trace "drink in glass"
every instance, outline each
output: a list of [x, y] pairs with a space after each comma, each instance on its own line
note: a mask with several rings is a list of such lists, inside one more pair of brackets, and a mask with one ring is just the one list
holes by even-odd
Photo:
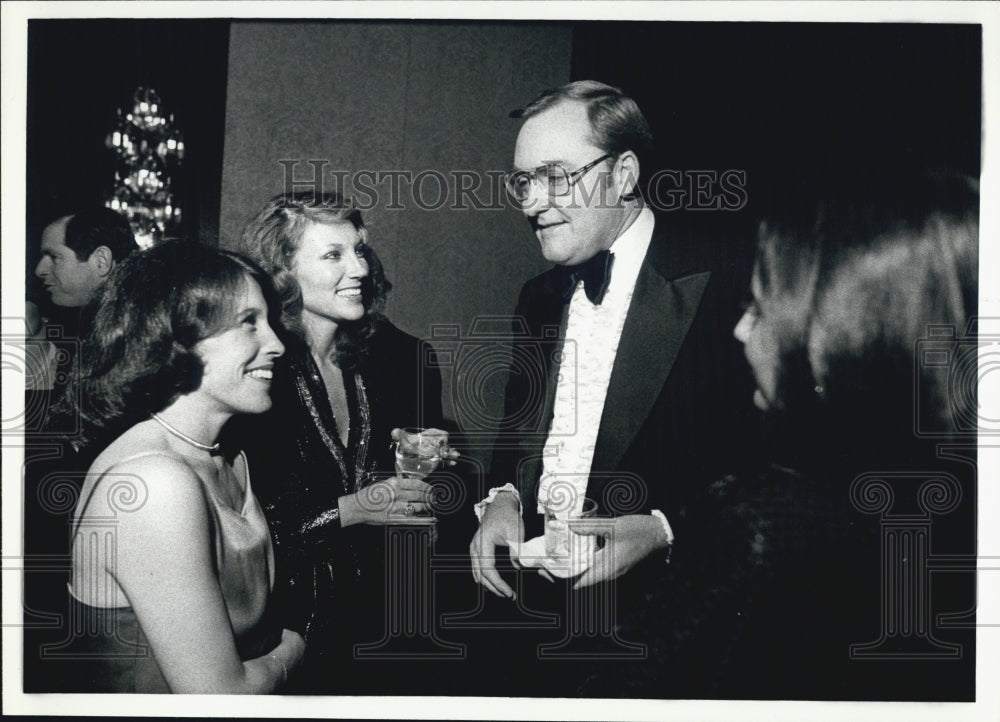
[[441, 461], [441, 447], [444, 442], [442, 435], [438, 432], [432, 434], [423, 429], [415, 428], [403, 429], [403, 438], [395, 444], [395, 463], [397, 474], [405, 478], [423, 479], [437, 468]]
[[591, 535], [582, 535], [573, 533], [566, 522], [570, 519], [581, 519], [595, 517], [597, 505], [594, 500], [585, 497], [581, 510], [567, 509], [565, 504], [551, 504], [546, 502], [544, 506], [545, 518], [545, 526], [544, 535], [546, 556], [554, 560], [569, 562], [574, 561], [570, 555], [580, 560], [589, 558], [595, 549], [595, 537]]

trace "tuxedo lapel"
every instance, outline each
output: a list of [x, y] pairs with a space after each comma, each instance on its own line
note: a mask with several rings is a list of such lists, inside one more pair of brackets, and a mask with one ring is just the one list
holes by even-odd
[[592, 472], [605, 472], [614, 470], [651, 412], [671, 370], [694, 318], [711, 274], [707, 272], [691, 274], [667, 282], [647, 258], [640, 270], [632, 300], [617, 352], [603, 412], [592, 465]]
[[[694, 319], [711, 274], [707, 272], [691, 273], [669, 280], [668, 268], [677, 265], [666, 259], [655, 235], [640, 271], [616, 355], [593, 457], [589, 494], [599, 497], [606, 472], [614, 471], [655, 406]], [[522, 297], [519, 308], [529, 325], [532, 344], [538, 344], [545, 382], [537, 423], [532, 425], [534, 431], [520, 437], [518, 477], [526, 520], [535, 518], [536, 485], [542, 470], [542, 453], [552, 418], [558, 368], [557, 358], [564, 339], [569, 304], [557, 275], [551, 271], [542, 277], [529, 295]]]

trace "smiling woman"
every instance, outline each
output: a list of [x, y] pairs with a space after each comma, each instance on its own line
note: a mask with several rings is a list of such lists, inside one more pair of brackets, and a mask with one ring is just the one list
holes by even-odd
[[321, 334], [324, 326], [336, 328], [339, 323], [361, 320], [366, 314], [361, 283], [369, 274], [368, 250], [361, 234], [351, 223], [321, 224], [312, 222], [303, 231], [299, 247], [292, 260], [291, 268], [301, 290], [303, 301], [302, 319], [311, 334]]
[[267, 277], [245, 259], [191, 242], [169, 242], [129, 258], [116, 268], [97, 305], [92, 330], [84, 341], [80, 382], [66, 397], [77, 400], [86, 442], [99, 448], [111, 440], [90, 467], [73, 519], [71, 606], [79, 671], [70, 676], [80, 692], [266, 693], [277, 689], [304, 653], [300, 635], [274, 625], [265, 615], [274, 578], [273, 552], [264, 516], [251, 488], [247, 459], [237, 448], [221, 448], [218, 438], [223, 425], [235, 414], [264, 412], [271, 406], [269, 389], [274, 361], [285, 351], [270, 325], [272, 291]]
[[232, 320], [234, 325], [199, 342], [198, 349], [205, 361], [202, 377], [202, 388], [208, 396], [218, 403], [219, 408], [236, 413], [262, 413], [271, 407], [269, 392], [275, 356], [275, 344], [281, 346], [267, 322], [267, 308], [258, 285], [249, 283], [236, 304]]
[[[258, 490], [277, 545], [280, 599], [276, 606], [285, 624], [302, 632], [309, 647], [298, 686], [301, 691], [360, 694], [399, 684], [399, 680], [373, 672], [369, 662], [363, 675], [354, 662], [353, 645], [380, 640], [386, 607], [384, 529], [391, 516], [428, 510], [430, 486], [421, 480], [393, 477], [394, 458], [388, 449], [393, 428], [442, 426], [440, 373], [433, 362], [424, 366], [425, 347], [390, 323], [380, 313], [389, 285], [371, 248], [360, 212], [338, 195], [303, 192], [272, 197], [241, 234], [242, 250], [270, 273], [282, 298], [289, 353], [282, 359], [275, 377], [273, 410], [260, 417], [245, 419], [235, 430], [256, 468], [266, 464], [268, 483]], [[376, 480], [376, 471], [388, 478]]]

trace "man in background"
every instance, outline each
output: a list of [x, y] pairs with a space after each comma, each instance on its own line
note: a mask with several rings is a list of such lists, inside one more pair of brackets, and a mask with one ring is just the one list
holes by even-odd
[[138, 247], [131, 229], [126, 219], [115, 211], [101, 207], [87, 210], [55, 220], [43, 230], [41, 244], [41, 259], [35, 269], [36, 276], [42, 281], [54, 304], [63, 307], [81, 307], [87, 304], [103, 284], [116, 263], [120, 262]]
[[23, 476], [25, 646], [24, 653], [25, 691], [59, 691], [60, 682], [45, 669], [45, 656], [59, 653], [62, 630], [52, 624], [53, 615], [65, 614], [65, 585], [69, 559], [69, 519], [86, 470], [97, 449], [74, 450], [69, 443], [77, 429], [71, 416], [52, 412], [78, 367], [78, 351], [87, 326], [85, 308], [98, 294], [115, 266], [139, 248], [126, 218], [111, 210], [100, 206], [54, 220], [42, 231], [41, 258], [34, 271], [51, 300], [51, 306], [40, 298], [26, 302], [25, 381], [25, 462]]
[[[45, 227], [41, 241], [41, 259], [36, 266], [35, 274], [44, 285], [53, 305], [63, 308], [82, 308], [94, 297], [116, 265], [138, 248], [130, 226], [124, 217], [110, 209], [99, 207], [59, 218]], [[29, 352], [33, 360], [28, 369], [26, 385], [29, 390], [51, 391], [56, 385], [57, 371], [55, 367], [55, 346], [46, 338], [45, 319], [38, 305], [29, 300], [26, 306], [26, 322]], [[59, 338], [69, 341], [66, 348], [72, 348], [72, 341], [82, 336], [78, 315], [63, 314]]]

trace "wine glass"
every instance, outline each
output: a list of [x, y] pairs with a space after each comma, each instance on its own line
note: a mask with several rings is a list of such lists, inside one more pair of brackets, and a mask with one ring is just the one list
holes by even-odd
[[441, 451], [446, 439], [442, 432], [435, 430], [428, 430], [421, 428], [403, 428], [401, 439], [395, 443], [395, 463], [397, 474], [404, 478], [423, 479], [437, 468], [441, 461]]
[[[441, 461], [441, 453], [448, 436], [437, 429], [410, 428], [403, 428], [399, 441], [394, 442], [395, 454], [395, 466], [397, 474], [404, 478], [422, 480], [437, 468]], [[416, 512], [409, 508], [403, 516], [393, 517], [398, 522], [414, 524], [433, 523], [437, 520], [429, 510]]]

